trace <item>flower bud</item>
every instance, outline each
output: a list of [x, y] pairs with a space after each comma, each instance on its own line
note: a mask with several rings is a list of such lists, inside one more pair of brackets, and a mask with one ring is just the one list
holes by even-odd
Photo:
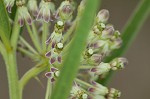
[[112, 37], [114, 33], [114, 27], [111, 25], [107, 25], [106, 27], [102, 32], [101, 38], [106, 39], [108, 39]]
[[53, 3], [49, 1], [41, 1], [40, 5], [40, 9], [36, 19], [38, 20], [42, 20], [41, 19], [48, 23], [51, 19], [51, 12], [53, 11], [54, 7], [55, 7]]
[[62, 21], [57, 21], [57, 23], [55, 25], [55, 30], [54, 28], [55, 33], [62, 34], [62, 33], [64, 29], [64, 22]]
[[100, 23], [96, 25], [93, 27], [93, 32], [96, 34], [100, 35], [104, 29], [105, 28], [105, 24], [104, 23]]
[[37, 16], [38, 13], [37, 0], [29, 0], [28, 3], [27, 8], [28, 6], [29, 10], [33, 15], [33, 16]]
[[71, 95], [69, 99], [88, 99], [88, 95], [80, 88], [80, 85], [79, 87], [76, 83], [75, 86], [74, 84], [70, 93]]
[[110, 62], [111, 68], [113, 70], [123, 69], [128, 63], [127, 59], [122, 57], [118, 58], [117, 58], [113, 60]]
[[96, 66], [91, 69], [90, 68], [90, 72], [92, 72], [96, 75], [101, 75], [106, 73], [110, 71], [111, 67], [109, 63], [105, 63], [101, 62], [98, 66]]
[[71, 4], [69, 5], [64, 5], [62, 8], [61, 10], [60, 8], [59, 15], [61, 18], [61, 19], [66, 20], [70, 19], [73, 12], [73, 8], [72, 8]]
[[22, 28], [23, 24], [24, 26], [24, 19], [30, 26], [32, 24], [32, 20], [30, 15], [26, 7], [24, 6], [18, 6], [18, 22]]
[[90, 61], [89, 63], [96, 65], [97, 65], [101, 62], [102, 58], [102, 55], [100, 54], [93, 54], [90, 58], [89, 62]]
[[110, 49], [112, 49], [112, 50], [120, 48], [122, 44], [122, 39], [120, 38], [115, 39], [113, 40], [111, 46], [110, 44]]
[[108, 96], [107, 94], [107, 99], [117, 99], [121, 96], [121, 92], [120, 91], [113, 88], [112, 87], [109, 91]]
[[84, 59], [90, 58], [93, 54], [94, 53], [93, 49], [90, 48], [88, 49], [84, 52], [83, 58], [84, 56]]
[[15, 0], [4, 0], [4, 2], [6, 6], [7, 11], [10, 13], [11, 13], [11, 10], [14, 5]]
[[97, 20], [96, 21], [97, 23], [102, 22], [103, 23], [107, 22], [107, 21], [109, 18], [109, 11], [105, 9], [101, 10], [100, 10], [97, 16]]
[[52, 80], [50, 81], [53, 82], [58, 78], [59, 74], [59, 70], [57, 68], [53, 67], [51, 67], [50, 70], [50, 72], [48, 72], [44, 75], [48, 78]]
[[93, 81], [92, 82], [93, 87], [88, 89], [89, 92], [95, 95], [99, 95], [106, 96], [104, 95], [108, 94], [108, 88], [100, 84]]

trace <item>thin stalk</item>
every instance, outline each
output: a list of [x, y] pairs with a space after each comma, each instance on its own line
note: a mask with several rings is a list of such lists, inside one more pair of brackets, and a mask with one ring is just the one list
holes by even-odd
[[49, 28], [47, 27], [49, 27], [48, 23], [43, 22], [45, 23], [43, 23], [43, 27], [42, 40], [42, 48], [44, 49], [42, 49], [45, 53], [46, 49], [46, 45], [45, 42], [47, 39], [48, 34], [49, 30]]
[[50, 79], [48, 79], [47, 82], [47, 87], [46, 92], [45, 99], [50, 99], [51, 93], [52, 89], [51, 91], [51, 85], [52, 85], [50, 81]]
[[83, 65], [78, 68], [80, 69], [90, 69], [94, 67], [95, 66], [91, 66]]
[[32, 27], [33, 34], [37, 42], [39, 47], [41, 48], [41, 46], [38, 33], [36, 27], [35, 28], [35, 23], [32, 23], [31, 27]]
[[36, 66], [32, 68], [24, 74], [22, 78], [20, 79], [19, 83], [21, 96], [22, 98], [22, 93], [25, 86], [30, 79], [36, 76], [40, 73], [48, 69], [48, 66], [47, 61], [46, 63], [40, 64], [39, 64]]
[[31, 29], [29, 25], [26, 23], [26, 26], [29, 34], [33, 43], [35, 47], [38, 51], [39, 52], [41, 52], [41, 49], [38, 42], [35, 38]]
[[17, 44], [20, 32], [20, 27], [18, 23], [18, 17], [17, 16], [18, 10], [15, 12], [17, 12], [16, 15], [13, 26], [12, 30], [12, 34], [10, 42], [11, 42], [11, 45], [14, 49], [15, 51], [17, 47]]
[[34, 55], [35, 56], [32, 52], [31, 52], [21, 47], [16, 48], [19, 50], [17, 51], [19, 51], [32, 59], [35, 59]]
[[20, 40], [29, 50], [35, 54], [38, 54], [38, 52], [27, 42], [24, 38], [20, 36]]
[[92, 85], [79, 79], [77, 78], [74, 80], [77, 81], [79, 83], [88, 87], [94, 87]]

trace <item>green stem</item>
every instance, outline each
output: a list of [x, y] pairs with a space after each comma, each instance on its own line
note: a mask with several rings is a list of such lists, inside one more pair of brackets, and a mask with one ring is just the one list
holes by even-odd
[[41, 46], [38, 34], [37, 30], [35, 26], [35, 23], [32, 23], [31, 27], [32, 27], [33, 34], [37, 42], [37, 44], [41, 49]]
[[79, 83], [88, 87], [94, 87], [92, 85], [86, 82], [84, 82], [84, 81], [77, 78], [74, 80], [77, 81]]
[[48, 66], [47, 62], [43, 64], [40, 64], [34, 67], [25, 73], [21, 79], [20, 79], [19, 83], [21, 96], [22, 98], [22, 93], [25, 86], [30, 79], [36, 76], [40, 73], [44, 71], [48, 68]]
[[16, 57], [16, 52], [12, 50], [8, 52], [7, 53], [7, 59], [5, 59], [5, 61], [7, 72], [8, 79], [9, 91], [9, 95], [10, 99], [20, 99], [20, 93], [19, 89], [18, 74], [17, 70]]
[[50, 81], [50, 79], [48, 79], [47, 83], [47, 87], [46, 92], [45, 99], [50, 99], [51, 93], [52, 89], [51, 91], [51, 85], [52, 85]]
[[[129, 47], [134, 39], [137, 35], [144, 22], [148, 16], [150, 12], [150, 1], [148, 0], [142, 0], [137, 7], [131, 18], [129, 19], [123, 31], [122, 40], [123, 38], [123, 44], [120, 49], [113, 51], [112, 55], [110, 57], [106, 57], [105, 62], [109, 62], [113, 59], [122, 55], [126, 52]], [[105, 79], [101, 81], [103, 85], [104, 84], [107, 84], [113, 73], [112, 71], [110, 72], [106, 78], [107, 79]]]
[[80, 66], [79, 69], [90, 69], [94, 67], [95, 66], [90, 66], [84, 65], [86, 66], [82, 65], [84, 66]]
[[17, 47], [17, 44], [20, 32], [20, 27], [18, 23], [18, 17], [17, 16], [18, 10], [15, 12], [17, 12], [16, 15], [15, 20], [13, 25], [12, 34], [10, 42], [11, 42], [11, 45], [14, 49], [15, 51]]
[[35, 55], [31, 52], [21, 47], [16, 48], [19, 50], [17, 51], [19, 51], [27, 56], [28, 56], [32, 59], [35, 59]]
[[42, 49], [45, 53], [46, 49], [46, 45], [45, 42], [47, 39], [49, 31], [49, 30], [48, 26], [49, 27], [48, 23], [45, 23], [44, 21], [43, 25], [43, 29], [42, 38], [42, 48], [44, 49]]

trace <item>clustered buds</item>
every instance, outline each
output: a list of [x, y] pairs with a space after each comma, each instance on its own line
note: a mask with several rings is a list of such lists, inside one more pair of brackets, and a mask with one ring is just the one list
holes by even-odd
[[57, 68], [51, 67], [50, 70], [50, 72], [48, 72], [44, 75], [52, 81], [50, 82], [54, 82], [58, 77], [60, 72], [59, 71]]
[[[99, 83], [95, 82], [96, 78], [101, 80], [105, 74], [107, 74], [112, 70], [114, 71], [123, 69], [127, 64], [128, 62], [126, 58], [120, 57], [116, 58], [109, 62], [104, 62], [104, 58], [109, 55], [110, 55], [113, 50], [117, 49], [121, 46], [122, 42], [121, 35], [119, 31], [115, 29], [113, 25], [107, 23], [107, 22], [109, 18], [109, 11], [105, 9], [101, 10], [100, 10], [95, 18], [86, 43], [86, 47], [82, 54], [81, 60], [80, 61], [79, 72], [77, 76], [74, 80], [74, 83], [70, 92], [70, 97], [69, 95], [68, 99], [117, 99], [120, 97], [121, 93], [120, 91], [113, 88], [108, 88], [104, 86]], [[46, 47], [47, 52], [44, 56], [49, 60], [50, 68], [50, 69], [45, 75], [51, 82], [53, 86], [55, 82], [60, 75], [60, 71], [61, 65], [67, 53], [67, 49], [74, 35], [74, 30], [73, 32], [72, 30], [70, 34], [66, 34], [70, 32], [70, 30], [69, 32], [70, 27], [66, 28], [68, 23], [69, 24], [74, 24], [73, 15], [74, 9], [73, 5], [73, 1], [69, 0], [66, 0], [62, 2], [58, 8], [59, 9], [55, 9], [55, 4], [50, 0], [41, 0], [41, 1], [38, 8], [38, 2], [35, 0], [28, 0], [28, 2], [22, 1], [16, 1], [16, 5], [18, 6], [18, 22], [22, 27], [26, 21], [29, 25], [31, 25], [34, 18], [38, 22], [42, 25], [41, 22], [51, 23], [52, 30], [49, 37], [46, 42], [45, 42], [47, 46]], [[4, 0], [6, 5], [6, 7], [9, 13], [11, 13], [11, 8], [13, 7], [14, 3], [15, 0]], [[80, 16], [85, 6], [86, 0], [82, 0], [79, 6], [78, 7], [78, 16]], [[27, 3], [27, 8], [26, 6]]]
[[88, 96], [85, 91], [80, 88], [80, 86], [75, 83], [72, 88], [72, 90], [71, 90], [69, 99], [87, 99], [88, 97]]
[[61, 43], [57, 43], [55, 47], [50, 50], [50, 51], [45, 54], [46, 57], [50, 59], [50, 64], [52, 64], [57, 61], [59, 62], [57, 63], [61, 63], [62, 59], [62, 54], [63, 44]]

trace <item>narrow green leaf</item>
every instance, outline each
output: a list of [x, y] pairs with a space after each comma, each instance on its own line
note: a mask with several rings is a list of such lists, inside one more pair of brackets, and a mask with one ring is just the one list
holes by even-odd
[[[127, 23], [123, 31], [122, 37], [123, 41], [123, 44], [121, 48], [113, 51], [112, 55], [111, 56], [106, 58], [105, 61], [105, 62], [109, 62], [110, 61], [116, 57], [118, 57], [122, 55], [126, 52], [128, 48], [131, 44], [134, 39], [137, 35], [144, 22], [148, 16], [150, 12], [150, 1], [148, 0], [142, 0], [137, 7], [135, 11]], [[113, 72], [111, 71], [110, 75], [109, 73], [108, 76], [101, 82], [104, 84], [106, 84], [111, 77], [111, 76]]]
[[0, 0], [0, 36], [3, 41], [6, 41], [3, 39], [9, 39], [10, 37], [10, 30], [11, 30], [9, 21], [8, 17], [4, 4], [3, 0]]
[[93, 19], [95, 14], [100, 1], [101, 0], [86, 0], [86, 6], [81, 18], [79, 21], [79, 24], [75, 32], [74, 39], [71, 44], [70, 48], [69, 49], [68, 55], [67, 55], [65, 60], [64, 61], [62, 69], [60, 73], [60, 77], [59, 77], [54, 90], [52, 94], [52, 95], [51, 99], [67, 99], [68, 95], [69, 97], [69, 92], [72, 86], [74, 78], [75, 78], [77, 73], [80, 61], [80, 57], [84, 48], [85, 48], [86, 44], [86, 42], [85, 44], [89, 32], [91, 28], [92, 22], [93, 24]]

